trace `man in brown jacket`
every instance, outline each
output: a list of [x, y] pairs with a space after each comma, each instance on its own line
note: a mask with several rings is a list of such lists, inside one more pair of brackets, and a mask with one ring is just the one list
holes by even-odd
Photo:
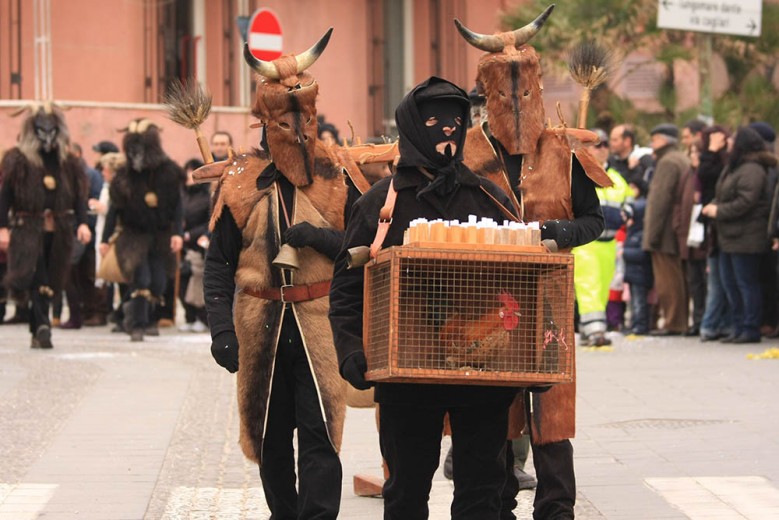
[[664, 327], [649, 333], [658, 336], [679, 335], [687, 331], [688, 313], [685, 282], [679, 248], [675, 230], [679, 228], [681, 196], [680, 182], [690, 165], [688, 158], [677, 149], [679, 132], [674, 124], [661, 124], [651, 130], [651, 145], [656, 161], [656, 166], [650, 180], [646, 211], [644, 235], [642, 245], [643, 249], [650, 252], [659, 307], [664, 320]]

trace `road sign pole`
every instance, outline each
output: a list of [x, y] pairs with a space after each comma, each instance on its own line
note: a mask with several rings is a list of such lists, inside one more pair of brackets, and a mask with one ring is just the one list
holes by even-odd
[[698, 58], [699, 80], [699, 109], [701, 118], [709, 124], [713, 124], [713, 108], [712, 85], [712, 38], [711, 34], [702, 33], [698, 35]]

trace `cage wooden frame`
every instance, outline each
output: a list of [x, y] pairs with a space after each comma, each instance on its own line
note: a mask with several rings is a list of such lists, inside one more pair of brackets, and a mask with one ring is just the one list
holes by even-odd
[[[552, 253], [542, 246], [520, 246], [473, 244], [418, 243], [384, 249], [365, 269], [365, 279], [363, 327], [364, 343], [368, 368], [366, 379], [379, 382], [406, 382], [440, 384], [464, 384], [498, 386], [530, 386], [572, 382], [574, 378], [574, 350], [573, 307], [574, 303], [573, 256], [568, 253]], [[408, 298], [403, 295], [403, 268], [408, 276], [410, 261], [415, 266], [431, 263], [450, 275], [459, 265], [474, 270], [521, 272], [531, 280], [524, 287], [539, 287], [536, 294], [527, 291], [523, 301], [530, 309], [529, 315], [518, 318], [526, 337], [509, 332], [507, 355], [531, 361], [518, 368], [516, 362], [508, 368], [485, 368], [489, 363], [443, 367], [440, 352], [446, 352], [446, 346], [436, 345], [435, 361], [418, 360], [419, 366], [403, 366], [403, 349], [413, 348], [403, 345], [404, 323], [425, 321], [417, 318], [404, 318], [404, 313], [409, 314]], [[553, 306], [549, 301], [551, 291], [557, 291]], [[499, 360], [492, 364], [503, 367]]]

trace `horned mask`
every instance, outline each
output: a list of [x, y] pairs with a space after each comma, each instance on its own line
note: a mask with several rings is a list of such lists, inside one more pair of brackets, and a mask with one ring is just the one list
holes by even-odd
[[41, 153], [56, 153], [60, 163], [64, 162], [69, 152], [70, 136], [64, 117], [63, 111], [51, 101], [41, 103], [34, 103], [21, 109], [13, 114], [15, 116], [29, 110], [29, 116], [23, 121], [19, 139], [19, 149], [33, 164], [42, 165]]
[[316, 141], [317, 137], [316, 99], [318, 91], [318, 85], [312, 75], [306, 71], [317, 59], [326, 47], [332, 32], [332, 27], [315, 45], [300, 55], [285, 55], [271, 62], [260, 60], [252, 55], [247, 43], [244, 48], [244, 58], [250, 66], [259, 76], [257, 83], [255, 100], [252, 112], [264, 125], [266, 138], [271, 157], [278, 168], [290, 182], [299, 187], [309, 185], [313, 180]]
[[161, 146], [159, 127], [153, 121], [143, 118], [131, 120], [127, 128], [121, 130], [126, 132], [122, 143], [128, 166], [131, 171], [139, 172], [156, 168], [165, 160], [166, 156]]
[[511, 155], [533, 153], [544, 128], [544, 116], [542, 74], [539, 55], [527, 42], [538, 32], [555, 6], [551, 5], [535, 20], [524, 27], [508, 32], [485, 35], [474, 33], [456, 19], [455, 24], [463, 37], [469, 44], [488, 53], [481, 57], [478, 64], [477, 81], [482, 87], [485, 98], [490, 130]]

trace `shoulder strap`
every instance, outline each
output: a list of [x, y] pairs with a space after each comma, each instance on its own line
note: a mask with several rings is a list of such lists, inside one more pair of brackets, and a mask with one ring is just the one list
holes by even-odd
[[377, 231], [373, 242], [370, 247], [370, 254], [371, 258], [376, 258], [385, 239], [392, 221], [392, 217], [397, 196], [397, 192], [394, 188], [393, 180], [390, 179], [388, 191], [384, 206], [380, 209]]
[[510, 220], [516, 222], [521, 222], [521, 219], [516, 216], [512, 213], [496, 198], [482, 185], [480, 185], [481, 191], [487, 195], [490, 200], [494, 203], [505, 217]]

